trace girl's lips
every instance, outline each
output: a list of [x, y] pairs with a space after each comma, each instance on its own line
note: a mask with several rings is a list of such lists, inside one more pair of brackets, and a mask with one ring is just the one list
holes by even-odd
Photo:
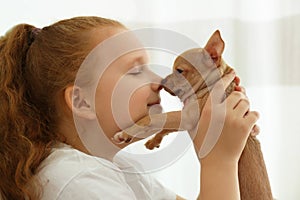
[[147, 104], [148, 107], [158, 104], [160, 104], [161, 100], [159, 98], [157, 101], [153, 102]]

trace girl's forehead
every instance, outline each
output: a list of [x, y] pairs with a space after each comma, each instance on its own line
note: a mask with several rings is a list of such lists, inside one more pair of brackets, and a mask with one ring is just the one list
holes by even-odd
[[111, 66], [114, 67], [115, 65], [119, 69], [127, 71], [132, 68], [134, 67], [143, 65], [147, 64], [149, 60], [148, 55], [145, 49], [138, 49], [140, 50], [135, 50], [122, 55], [118, 58], [115, 59]]
[[148, 59], [148, 54], [146, 50], [147, 49], [140, 48], [142, 49], [134, 50], [125, 54], [124, 56], [125, 60], [127, 58], [133, 61], [136, 61], [144, 63], [147, 62], [149, 58]]
[[92, 42], [97, 44], [87, 57], [90, 63], [99, 63], [99, 67], [101, 71], [106, 70], [107, 67], [111, 69], [117, 67], [117, 69], [122, 69], [127, 71], [134, 66], [148, 64], [149, 58], [147, 51], [141, 42], [137, 37], [134, 32], [128, 30], [124, 28], [113, 27], [109, 27], [105, 29], [100, 28], [92, 35], [94, 41]]
[[94, 45], [96, 45], [95, 48], [100, 45], [104, 43], [103, 48], [106, 48], [107, 52], [120, 52], [116, 55], [118, 58], [122, 58], [126, 57], [128, 58], [133, 57], [131, 58], [137, 57], [147, 59], [148, 57], [146, 50], [140, 40], [136, 37], [135, 33], [125, 28], [121, 27], [104, 27], [106, 28], [101, 28], [95, 29], [93, 33], [92, 34], [92, 39], [91, 39]]

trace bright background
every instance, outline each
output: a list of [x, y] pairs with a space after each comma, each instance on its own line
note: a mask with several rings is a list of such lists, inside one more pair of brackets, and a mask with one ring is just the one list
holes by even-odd
[[[1, 3], [0, 14], [0, 34], [3, 35], [9, 28], [19, 23], [29, 23], [41, 28], [61, 19], [82, 15], [96, 15], [116, 19], [133, 29], [147, 27], [166, 28], [184, 34], [203, 46], [214, 30], [219, 29], [226, 44], [224, 57], [228, 64], [234, 67], [241, 78], [251, 102], [252, 108], [260, 112], [261, 117], [258, 123], [262, 129], [259, 138], [261, 142], [274, 196], [278, 199], [285, 200], [293, 200], [300, 199], [300, 128], [299, 124], [300, 80], [300, 68], [299, 64], [300, 52], [300, 1], [296, 0], [226, 0], [212, 0], [208, 1], [196, 0], [91, 0], [84, 1], [76, 0], [54, 0], [50, 1], [32, 0], [11, 0]], [[194, 199], [198, 191], [199, 185], [199, 165], [191, 148], [183, 157], [173, 164], [154, 174], [159, 180], [185, 198]], [[170, 109], [180, 106], [177, 100], [163, 99], [163, 103]], [[169, 66], [170, 60], [164, 60], [160, 57], [159, 61]], [[131, 149], [139, 150], [139, 147], [131, 147]]]

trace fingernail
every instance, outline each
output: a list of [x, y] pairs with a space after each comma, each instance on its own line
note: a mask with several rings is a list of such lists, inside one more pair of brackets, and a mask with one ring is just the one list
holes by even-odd
[[235, 86], [235, 91], [242, 91], [241, 87], [239, 86]]

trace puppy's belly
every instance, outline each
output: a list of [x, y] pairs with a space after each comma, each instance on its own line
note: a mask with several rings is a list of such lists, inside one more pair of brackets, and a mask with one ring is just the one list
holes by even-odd
[[198, 120], [199, 122], [200, 116], [200, 112], [199, 108], [198, 101], [193, 101], [186, 105], [182, 111], [182, 120], [180, 125], [181, 129], [186, 130], [191, 130], [196, 127]]

